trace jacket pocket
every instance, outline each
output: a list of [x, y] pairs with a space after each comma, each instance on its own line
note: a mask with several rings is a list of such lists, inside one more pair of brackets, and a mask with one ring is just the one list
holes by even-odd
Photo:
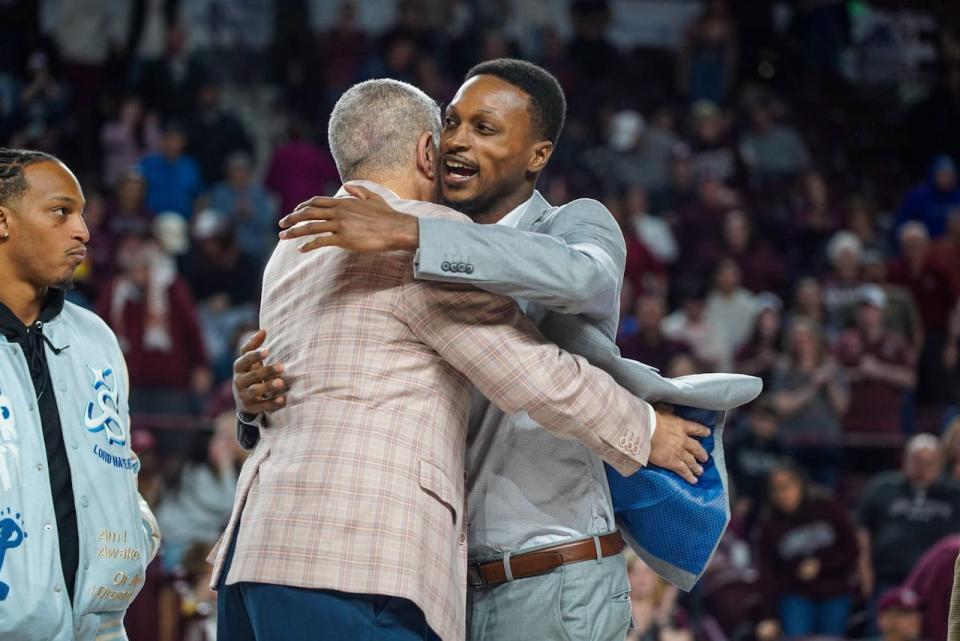
[[454, 485], [444, 471], [439, 467], [427, 460], [421, 459], [419, 463], [419, 484], [422, 489], [449, 510], [454, 524], [458, 524], [458, 509], [456, 505]]

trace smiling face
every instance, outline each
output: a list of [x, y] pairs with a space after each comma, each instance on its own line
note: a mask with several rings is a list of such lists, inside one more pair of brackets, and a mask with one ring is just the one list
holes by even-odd
[[81, 188], [74, 174], [60, 162], [47, 161], [29, 165], [24, 171], [29, 188], [20, 197], [0, 206], [0, 226], [9, 236], [0, 245], [6, 252], [4, 260], [15, 278], [38, 289], [50, 287], [64, 287], [70, 285], [75, 270], [85, 257], [89, 233], [83, 218], [85, 202]]
[[819, 309], [822, 304], [822, 295], [819, 283], [814, 278], [805, 278], [800, 281], [796, 290], [796, 306], [803, 312], [810, 313]]
[[761, 336], [770, 339], [775, 338], [779, 333], [782, 322], [781, 313], [776, 309], [768, 307], [761, 311], [757, 319], [757, 325]]
[[929, 248], [929, 237], [925, 229], [919, 223], [907, 226], [905, 225], [901, 234], [901, 241], [902, 251], [905, 257], [910, 263], [917, 264], [923, 264], [926, 259], [927, 252]]
[[935, 445], [927, 447], [919, 447], [907, 452], [904, 458], [904, 473], [913, 486], [920, 488], [929, 488], [941, 477], [943, 461], [941, 452]]
[[836, 254], [834, 261], [834, 265], [838, 274], [843, 280], [850, 281], [856, 280], [859, 274], [859, 266], [861, 254], [859, 250], [853, 247], [845, 247]]
[[731, 210], [725, 218], [723, 232], [725, 241], [729, 249], [736, 253], [740, 253], [746, 250], [748, 246], [750, 238], [750, 229], [749, 222], [744, 212], [740, 210]]
[[119, 203], [119, 214], [124, 215], [140, 214], [139, 213], [143, 206], [146, 190], [146, 181], [138, 174], [128, 174], [120, 183], [117, 188], [117, 199]]
[[798, 510], [803, 498], [803, 483], [792, 472], [782, 469], [771, 472], [769, 480], [769, 494], [772, 504], [784, 513], [791, 514]]
[[859, 328], [870, 335], [879, 333], [883, 330], [884, 324], [884, 312], [882, 308], [874, 304], [866, 302], [859, 305], [857, 312], [857, 321]]
[[715, 287], [720, 293], [729, 294], [735, 291], [740, 287], [742, 280], [742, 274], [740, 269], [736, 262], [728, 259], [721, 262], [715, 274]]
[[788, 351], [790, 355], [796, 363], [807, 362], [815, 362], [819, 360], [821, 350], [818, 336], [812, 326], [806, 323], [802, 323], [798, 322], [791, 328], [788, 341]]
[[184, 152], [186, 145], [186, 138], [182, 131], [176, 128], [170, 128], [163, 133], [161, 140], [161, 149], [163, 154], [167, 159], [172, 161], [178, 159]]
[[520, 89], [494, 76], [480, 74], [464, 83], [446, 110], [440, 146], [441, 160], [441, 183], [443, 199], [447, 205], [470, 216], [479, 222], [495, 222], [531, 196], [537, 176], [552, 154], [553, 144], [549, 141], [539, 140], [530, 110], [530, 97]]
[[948, 192], [956, 187], [957, 179], [955, 171], [951, 165], [940, 168], [935, 173], [934, 177], [937, 188], [941, 191]]
[[653, 334], [658, 334], [665, 312], [665, 305], [661, 298], [654, 296], [645, 295], [638, 298], [635, 313], [639, 331], [644, 333]]

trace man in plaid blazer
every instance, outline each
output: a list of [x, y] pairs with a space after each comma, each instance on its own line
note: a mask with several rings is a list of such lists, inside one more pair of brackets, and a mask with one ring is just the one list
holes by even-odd
[[[545, 342], [512, 300], [456, 284], [430, 284], [413, 279], [409, 253], [361, 254], [334, 249], [302, 254], [293, 243], [281, 243], [266, 268], [260, 322], [271, 333], [266, 349], [284, 365], [290, 392], [242, 470], [232, 518], [214, 553], [213, 583], [218, 586], [220, 639], [399, 639], [464, 637], [466, 549], [463, 458], [471, 383], [506, 412], [526, 410], [533, 419], [559, 436], [577, 439], [625, 475], [647, 463], [652, 415], [649, 405], [623, 390], [605, 373]], [[344, 180], [373, 179], [362, 184], [401, 211], [421, 217], [468, 220], [443, 207], [415, 201], [435, 198], [436, 148], [440, 124], [435, 104], [415, 88], [391, 80], [365, 82], [343, 94], [330, 119], [330, 146]], [[705, 435], [704, 427], [687, 424], [688, 433]]]

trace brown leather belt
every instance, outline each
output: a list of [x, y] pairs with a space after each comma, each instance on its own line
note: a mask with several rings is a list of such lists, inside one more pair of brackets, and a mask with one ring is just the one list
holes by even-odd
[[[490, 562], [468, 564], [467, 582], [470, 587], [489, 587], [513, 580], [545, 574], [563, 565], [608, 557], [620, 553], [625, 547], [624, 540], [618, 531], [602, 536], [560, 544]], [[511, 576], [506, 575], [508, 563]]]

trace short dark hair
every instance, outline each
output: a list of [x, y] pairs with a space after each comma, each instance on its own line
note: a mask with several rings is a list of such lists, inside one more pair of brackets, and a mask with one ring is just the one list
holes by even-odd
[[531, 118], [539, 136], [556, 144], [563, 128], [566, 111], [566, 99], [560, 83], [550, 72], [532, 63], [523, 60], [502, 58], [481, 62], [466, 72], [465, 81], [482, 74], [494, 76], [520, 89], [529, 96]]
[[20, 198], [27, 190], [29, 186], [26, 179], [25, 168], [31, 165], [47, 161], [60, 162], [53, 156], [41, 151], [21, 149], [15, 149], [0, 147], [0, 205], [5, 205], [11, 201]]

